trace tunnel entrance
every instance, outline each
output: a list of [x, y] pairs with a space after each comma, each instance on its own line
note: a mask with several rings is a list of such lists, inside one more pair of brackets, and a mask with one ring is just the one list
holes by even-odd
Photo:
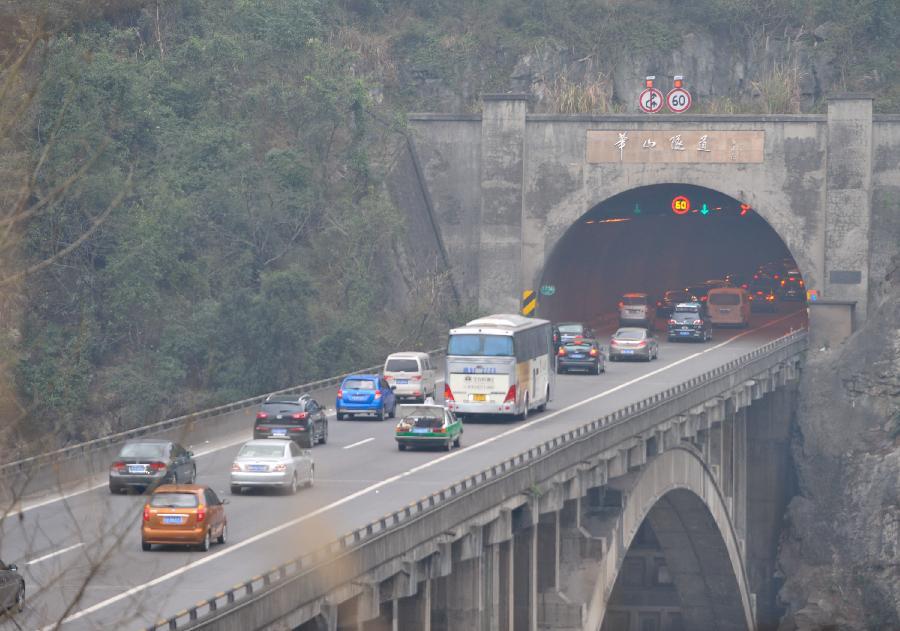
[[750, 283], [761, 266], [770, 266], [766, 273], [779, 295], [778, 303], [791, 301], [794, 308], [805, 301], [805, 287], [799, 295], [783, 296], [784, 273], [798, 267], [783, 240], [762, 216], [742, 201], [708, 188], [683, 184], [659, 184], [632, 189], [605, 200], [586, 213], [563, 235], [547, 259], [540, 285], [540, 316], [555, 321], [580, 321], [594, 324], [615, 312], [622, 295], [632, 292], [648, 293], [653, 302], [659, 301], [667, 290], [675, 290], [732, 275], [742, 284]]

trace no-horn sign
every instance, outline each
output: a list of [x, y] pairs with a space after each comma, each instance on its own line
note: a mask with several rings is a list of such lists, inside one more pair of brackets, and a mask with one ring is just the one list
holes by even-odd
[[639, 96], [639, 106], [642, 111], [646, 113], [657, 113], [662, 109], [664, 102], [662, 92], [656, 88], [648, 87], [641, 92]]

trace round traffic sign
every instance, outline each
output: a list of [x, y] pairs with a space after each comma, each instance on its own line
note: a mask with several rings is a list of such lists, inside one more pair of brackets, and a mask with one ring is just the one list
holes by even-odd
[[655, 88], [646, 88], [639, 94], [639, 106], [642, 111], [646, 113], [654, 113], [658, 112], [662, 109], [664, 101], [662, 92]]
[[681, 113], [686, 111], [691, 107], [692, 99], [690, 94], [685, 88], [674, 88], [666, 94], [666, 104], [671, 111], [675, 113]]
[[691, 209], [691, 205], [690, 200], [685, 196], [681, 195], [673, 198], [671, 205], [672, 209], [675, 214], [682, 215], [687, 214]]

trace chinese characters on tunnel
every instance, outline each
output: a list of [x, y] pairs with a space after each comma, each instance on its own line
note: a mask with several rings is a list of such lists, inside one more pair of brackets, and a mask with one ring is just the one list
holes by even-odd
[[593, 130], [587, 132], [586, 150], [588, 163], [756, 163], [764, 161], [764, 131], [674, 130], [635, 130], [605, 131]]

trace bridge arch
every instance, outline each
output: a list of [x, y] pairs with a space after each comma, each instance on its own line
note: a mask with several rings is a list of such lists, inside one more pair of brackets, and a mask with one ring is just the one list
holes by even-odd
[[649, 520], [665, 552], [669, 570], [679, 594], [686, 628], [702, 630], [749, 631], [756, 628], [754, 612], [739, 540], [730, 518], [727, 504], [718, 487], [714, 476], [698, 451], [687, 446], [679, 446], [668, 450], [651, 460], [634, 476], [626, 476], [623, 488], [624, 506], [611, 530], [612, 534], [588, 605], [585, 629], [596, 631], [601, 629], [614, 587], [627, 553], [642, 523]]

